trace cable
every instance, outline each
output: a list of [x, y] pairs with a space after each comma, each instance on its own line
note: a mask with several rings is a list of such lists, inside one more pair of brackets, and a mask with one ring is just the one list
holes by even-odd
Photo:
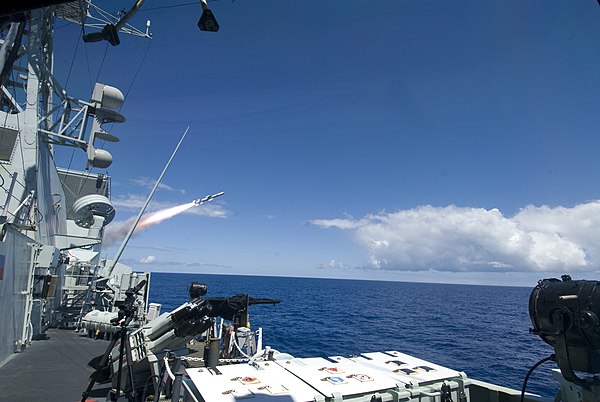
[[160, 6], [149, 8], [145, 8], [139, 11], [148, 11], [161, 9], [174, 8], [184, 7], [185, 6], [198, 5], [198, 1], [194, 2], [180, 4], [165, 6]]
[[522, 389], [521, 394], [520, 402], [524, 402], [524, 400], [525, 392], [528, 380], [530, 376], [533, 372], [536, 369], [541, 365], [546, 362], [552, 360], [554, 362], [556, 358], [555, 354], [553, 354], [541, 360], [532, 366], [526, 375], [524, 381]]
[[101, 72], [103, 68], [103, 65], [105, 61], [107, 54], [107, 52], [109, 43], [107, 40], [104, 52], [99, 68], [96, 78], [95, 82], [96, 84], [99, 80]]
[[[86, 59], [87, 68], [88, 72], [88, 79], [90, 88], [92, 89], [93, 87], [91, 76], [91, 72], [90, 65], [89, 57], [88, 53], [87, 46], [83, 45], [84, 50]], [[84, 26], [82, 26], [82, 31], [85, 32]]]
[[142, 401], [146, 401], [149, 382], [151, 379], [156, 378], [158, 382], [160, 382], [160, 378], [158, 375], [154, 374], [151, 374], [146, 380], [144, 384], [144, 386], [142, 394]]
[[77, 53], [79, 45], [81, 40], [80, 38], [83, 36], [84, 32], [83, 26], [82, 24], [81, 31], [81, 35], [78, 39], [76, 43], [75, 49], [73, 55], [64, 87], [65, 91], [68, 87], [69, 82], [73, 68]]
[[[164, 6], [160, 6], [148, 8], [141, 9], [137, 12], [142, 12], [155, 10], [162, 9], [172, 8], [176, 8], [194, 5], [198, 5], [198, 1], [194, 2], [186, 3], [172, 5]], [[211, 3], [216, 1], [218, 0], [208, 0], [207, 2]]]
[[133, 86], [142, 67], [147, 56], [152, 41], [149, 41], [144, 53], [144, 54], [138, 67], [126, 92], [124, 96], [125, 101], [126, 100]]

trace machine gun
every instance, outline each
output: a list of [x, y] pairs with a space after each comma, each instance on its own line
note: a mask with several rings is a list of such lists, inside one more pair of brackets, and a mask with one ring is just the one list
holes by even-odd
[[280, 300], [276, 299], [260, 298], [253, 298], [246, 294], [238, 294], [229, 298], [208, 298], [207, 301], [211, 305], [213, 317], [221, 317], [227, 320], [232, 321], [234, 325], [246, 327], [248, 323], [248, 308], [250, 305], [265, 304], [279, 304]]
[[[162, 370], [160, 363], [163, 357], [169, 353], [186, 356], [190, 351], [187, 346], [189, 341], [199, 336], [208, 343], [210, 337], [215, 335], [213, 331], [215, 318], [219, 317], [232, 322], [231, 328], [235, 330], [242, 328], [248, 332], [248, 306], [260, 304], [278, 304], [281, 300], [250, 297], [246, 294], [238, 294], [228, 298], [203, 298], [207, 291], [207, 286], [199, 283], [192, 283], [189, 288], [190, 300], [172, 311], [161, 315], [140, 328], [136, 329], [128, 328], [131, 332], [125, 335], [125, 328], [121, 330], [120, 345], [115, 345], [115, 338], [104, 355], [91, 360], [90, 365], [96, 369], [91, 385], [111, 381], [118, 390], [121, 384], [125, 384], [125, 394], [132, 395], [144, 385], [149, 377], [160, 378]], [[126, 315], [120, 313], [112, 325], [127, 325], [123, 319]], [[121, 367], [124, 359], [127, 367]], [[103, 356], [103, 364], [98, 363]], [[121, 357], [117, 359], [116, 350]], [[88, 396], [90, 387], [84, 396]], [[107, 359], [110, 354], [113, 359]], [[155, 387], [159, 386], [155, 380]]]
[[[248, 309], [250, 305], [265, 304], [279, 304], [281, 300], [264, 298], [253, 298], [246, 294], [238, 294], [228, 298], [201, 298], [207, 293], [207, 285], [192, 282], [188, 291], [192, 299], [171, 312], [163, 314], [156, 319], [150, 322], [142, 328], [145, 337], [152, 341], [151, 348], [156, 349], [170, 339], [180, 343], [182, 342], [172, 338], [185, 338], [194, 337], [207, 331], [214, 323], [214, 318], [219, 317], [232, 322], [235, 327], [246, 327], [248, 323]], [[169, 349], [173, 350], [173, 344]]]

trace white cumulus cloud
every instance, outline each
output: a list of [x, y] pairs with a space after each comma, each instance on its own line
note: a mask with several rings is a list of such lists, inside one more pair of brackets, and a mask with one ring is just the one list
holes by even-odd
[[[157, 179], [149, 178], [151, 177], [142, 176], [134, 179], [130, 179], [130, 183], [139, 186], [147, 188], [152, 189], [156, 184]], [[174, 191], [179, 192], [185, 195], [186, 191], [182, 189], [177, 189], [162, 182], [158, 184], [158, 189], [169, 191]]]
[[351, 231], [356, 242], [369, 253], [365, 263], [368, 267], [381, 269], [423, 271], [427, 270], [446, 271], [591, 271], [600, 269], [600, 201], [593, 201], [571, 207], [527, 206], [511, 217], [504, 216], [498, 209], [469, 208], [456, 206], [436, 207], [427, 205], [407, 210], [369, 215], [360, 219], [344, 218], [312, 220], [312, 224], [325, 228], [336, 228]]
[[151, 255], [144, 257], [139, 260], [139, 263], [144, 264], [149, 264], [153, 263], [156, 259], [156, 257], [152, 255]]

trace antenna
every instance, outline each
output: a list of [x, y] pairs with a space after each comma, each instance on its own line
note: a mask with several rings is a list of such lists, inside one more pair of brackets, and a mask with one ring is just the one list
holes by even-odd
[[150, 193], [145, 203], [141, 209], [135, 221], [131, 227], [119, 249], [110, 268], [108, 272], [108, 276], [112, 275], [112, 272], [116, 266], [128, 242], [136, 228], [150, 201], [159, 185], [169, 166], [171, 162], [178, 150], [181, 144], [188, 132], [190, 127], [187, 127], [168, 161]]
[[[116, 46], [120, 44], [120, 40], [118, 34], [126, 25], [128, 21], [132, 18], [143, 4], [145, 0], [137, 0], [128, 12], [124, 15], [115, 23], [109, 22], [98, 32], [94, 32], [83, 35], [83, 41], [87, 43], [90, 42], [98, 42], [104, 40], [108, 41], [112, 46]], [[146, 33], [144, 34], [137, 30], [128, 29], [126, 32], [142, 36], [150, 37], [148, 33], [149, 27], [149, 21], [146, 22]]]

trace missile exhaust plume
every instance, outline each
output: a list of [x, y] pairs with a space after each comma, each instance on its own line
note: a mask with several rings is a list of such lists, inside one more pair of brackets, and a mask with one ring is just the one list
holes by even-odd
[[[177, 215], [194, 206], [194, 203], [187, 203], [178, 206], [162, 209], [144, 216], [140, 221], [132, 234], [136, 235], [152, 226]], [[118, 242], [122, 241], [126, 236], [131, 227], [134, 223], [136, 217], [132, 217], [124, 221], [114, 222], [106, 228], [104, 233], [103, 242], [104, 246], [109, 247]]]
[[141, 219], [138, 225], [138, 228], [144, 228], [161, 222], [165, 220], [175, 216], [195, 206], [198, 206], [206, 202], [212, 201], [214, 199], [224, 194], [224, 192], [220, 192], [215, 194], [206, 196], [205, 198], [195, 200], [189, 203], [184, 204], [177, 206], [164, 209], [149, 214]]
[[[137, 234], [155, 225], [182, 213], [191, 208], [202, 204], [224, 194], [224, 191], [210, 196], [187, 203], [172, 207], [162, 209], [148, 214], [142, 217], [134, 231], [133, 234]], [[124, 238], [134, 222], [135, 218], [134, 217], [122, 222], [114, 222], [106, 228], [103, 242], [105, 246], [109, 246]]]
[[144, 228], [161, 222], [165, 220], [173, 217], [181, 213], [194, 206], [196, 206], [194, 202], [188, 203], [173, 207], [164, 209], [151, 213], [146, 216], [142, 218], [136, 230], [137, 231]]

